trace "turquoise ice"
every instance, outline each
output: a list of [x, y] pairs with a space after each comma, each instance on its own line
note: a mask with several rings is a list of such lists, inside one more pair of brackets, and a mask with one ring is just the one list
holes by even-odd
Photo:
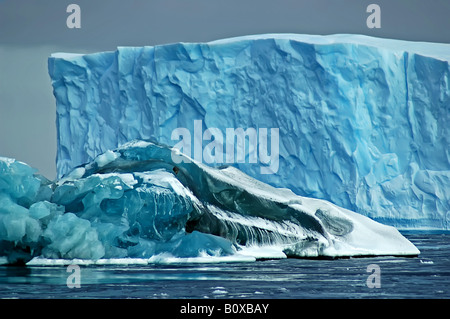
[[[214, 168], [195, 161], [173, 148], [147, 141], [136, 140], [100, 155], [91, 162], [76, 168], [62, 179], [52, 182], [39, 175], [28, 165], [11, 159], [0, 158], [0, 255], [8, 263], [52, 264], [56, 261], [62, 263], [76, 259], [96, 263], [164, 262], [179, 261], [250, 261], [260, 258], [369, 256], [380, 255], [416, 255], [420, 252], [393, 227], [383, 225], [357, 213], [341, 208], [327, 201], [299, 196], [284, 188], [276, 188], [254, 179], [231, 166]], [[184, 160], [177, 164], [172, 159], [174, 154]]]

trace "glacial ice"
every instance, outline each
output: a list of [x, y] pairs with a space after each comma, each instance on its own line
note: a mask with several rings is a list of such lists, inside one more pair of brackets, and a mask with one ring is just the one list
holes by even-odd
[[[27, 263], [31, 265], [43, 265], [67, 264], [69, 260], [90, 264], [106, 264], [110, 263], [133, 264], [149, 263], [250, 261], [260, 258], [366, 256], [379, 255], [418, 255], [420, 251], [393, 227], [383, 225], [367, 217], [339, 207], [324, 200], [302, 197], [287, 189], [276, 188], [254, 179], [231, 166], [216, 168], [197, 162], [173, 148], [148, 141], [135, 140], [99, 155], [89, 163], [78, 167], [61, 179], [50, 182], [26, 164], [12, 159], [0, 158], [0, 255], [7, 258], [8, 263]], [[174, 154], [184, 160], [179, 163], [173, 161]]]
[[[97, 161], [100, 166], [115, 160], [108, 151], [135, 139], [153, 139], [173, 147], [179, 140], [172, 140], [172, 132], [178, 128], [185, 128], [194, 136], [194, 120], [201, 120], [203, 130], [216, 127], [224, 136], [227, 128], [279, 129], [279, 159], [276, 174], [261, 174], [262, 161], [251, 163], [249, 153], [242, 163], [229, 163], [254, 178], [276, 187], [286, 187], [299, 195], [323, 199], [381, 222], [402, 229], [450, 229], [450, 155], [449, 151], [450, 93], [449, 75], [450, 44], [412, 42], [353, 35], [318, 36], [287, 34], [270, 34], [221, 40], [208, 43], [179, 43], [147, 47], [119, 47], [116, 51], [81, 55], [56, 54], [49, 58], [49, 69], [57, 105], [57, 127], [58, 133], [57, 168], [59, 177], [103, 154]], [[185, 208], [184, 197], [171, 193], [179, 206]], [[116, 180], [124, 192], [128, 184], [120, 178], [111, 178], [110, 183]], [[214, 213], [233, 220], [233, 213], [218, 212]], [[114, 196], [102, 193], [85, 201], [98, 201], [101, 196]], [[167, 236], [162, 229], [157, 229], [154, 235]], [[161, 192], [158, 196], [166, 196], [163, 189], [153, 186]], [[320, 213], [321, 218], [327, 219], [327, 213]], [[203, 139], [203, 147], [211, 141]], [[96, 182], [92, 176], [86, 183]], [[231, 174], [230, 169], [221, 174]]]

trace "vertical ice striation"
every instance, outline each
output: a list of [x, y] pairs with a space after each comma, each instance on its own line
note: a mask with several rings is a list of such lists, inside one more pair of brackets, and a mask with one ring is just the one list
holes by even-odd
[[56, 98], [58, 139], [57, 167], [59, 176], [107, 151], [134, 139], [152, 139], [173, 146], [180, 140], [172, 140], [172, 131], [184, 127], [192, 137], [192, 154], [212, 141], [203, 138], [198, 145], [194, 140], [194, 120], [201, 120], [203, 133], [208, 129], [217, 128], [225, 138], [227, 129], [279, 129], [279, 163], [275, 174], [261, 174], [261, 157], [253, 164], [248, 154], [244, 161], [230, 163], [252, 177], [277, 187], [287, 187], [299, 195], [320, 198], [399, 228], [450, 229], [450, 136], [449, 132], [450, 108], [450, 44], [418, 43], [350, 35], [314, 36], [288, 34], [252, 36], [205, 43], [180, 43], [149, 47], [119, 47], [116, 51], [82, 55], [56, 54], [49, 59], [49, 70]]

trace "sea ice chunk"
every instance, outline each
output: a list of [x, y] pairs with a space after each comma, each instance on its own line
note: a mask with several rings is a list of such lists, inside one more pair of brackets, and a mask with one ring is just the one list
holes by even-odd
[[[231, 166], [219, 168], [209, 167], [177, 152], [184, 159], [180, 164], [172, 160], [173, 148], [147, 141], [133, 141], [107, 153], [110, 160], [100, 167], [97, 160], [75, 169], [75, 173], [53, 183], [50, 188], [46, 182], [34, 188], [37, 195], [40, 187], [53, 190], [50, 198], [26, 205], [22, 204], [5, 189], [0, 192], [0, 255], [6, 256], [9, 262], [27, 262], [33, 257], [47, 259], [79, 259], [96, 261], [104, 259], [143, 258], [151, 262], [188, 260], [198, 262], [209, 257], [215, 260], [250, 260], [255, 257], [264, 258], [289, 256], [304, 257], [330, 257], [380, 255], [416, 255], [420, 252], [393, 227], [380, 224], [364, 216], [336, 206], [326, 201], [298, 196], [288, 189], [276, 188], [254, 179]], [[0, 177], [15, 183], [22, 179], [14, 179], [12, 175], [19, 174], [22, 178], [31, 179], [34, 173], [26, 164], [21, 164], [21, 170], [8, 170], [14, 162], [2, 160], [7, 164]], [[13, 187], [10, 192], [18, 191]]]

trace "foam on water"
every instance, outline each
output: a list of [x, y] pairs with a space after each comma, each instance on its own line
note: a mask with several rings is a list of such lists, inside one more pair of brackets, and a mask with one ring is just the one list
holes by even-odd
[[[118, 265], [118, 266], [139, 265], [152, 265], [191, 264], [213, 264], [230, 263], [255, 262], [258, 258], [245, 254], [237, 254], [229, 256], [211, 256], [207, 255], [196, 257], [188, 257], [184, 258], [180, 257], [175, 257], [168, 253], [163, 253], [147, 258], [114, 258], [93, 260], [89, 259], [57, 259], [36, 257], [25, 264], [28, 266], [66, 266], [70, 265], [91, 266]], [[275, 258], [267, 257], [271, 259], [277, 259]], [[7, 261], [5, 258], [5, 264]]]

